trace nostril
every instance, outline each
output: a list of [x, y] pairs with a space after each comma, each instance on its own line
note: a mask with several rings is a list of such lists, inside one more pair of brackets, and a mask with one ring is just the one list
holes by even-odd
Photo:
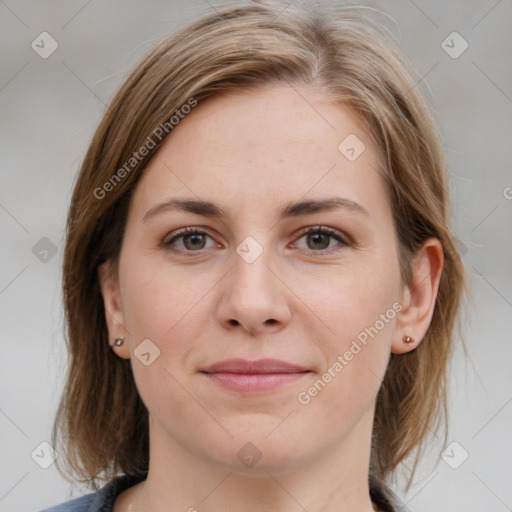
[[236, 320], [235, 319], [231, 319], [230, 321], [229, 319], [229, 323], [232, 325], [239, 325], [239, 322]]

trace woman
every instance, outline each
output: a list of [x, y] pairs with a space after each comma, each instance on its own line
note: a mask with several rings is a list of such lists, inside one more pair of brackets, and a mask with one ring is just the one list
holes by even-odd
[[256, 3], [223, 9], [198, 20], [165, 39], [138, 65], [111, 103], [90, 145], [76, 184], [69, 211], [63, 285], [71, 359], [67, 383], [56, 420], [53, 441], [66, 464], [61, 473], [94, 486], [95, 492], [48, 510], [90, 511], [238, 510], [383, 511], [408, 510], [388, 485], [400, 463], [415, 455], [408, 484], [430, 433], [438, 431], [446, 406], [446, 374], [467, 281], [449, 224], [449, 193], [443, 154], [435, 126], [406, 61], [361, 9], [344, 8], [321, 12], [305, 6]]

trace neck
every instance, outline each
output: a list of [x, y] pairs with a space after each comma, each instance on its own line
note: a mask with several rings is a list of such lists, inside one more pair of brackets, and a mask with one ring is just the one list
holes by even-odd
[[258, 512], [263, 509], [272, 512], [288, 512], [292, 510], [314, 512], [332, 512], [347, 511], [370, 512], [375, 510], [370, 498], [368, 485], [369, 443], [362, 447], [360, 439], [371, 439], [371, 422], [352, 431], [351, 435], [336, 445], [326, 445], [321, 453], [315, 452], [314, 457], [287, 457], [285, 464], [268, 464], [263, 458], [250, 469], [230, 465], [192, 453], [176, 441], [167, 437], [157, 423], [150, 420], [150, 461], [147, 479], [124, 493], [116, 503], [115, 512], [136, 512], [147, 510], [154, 512], [175, 511], [199, 512], [233, 511]]

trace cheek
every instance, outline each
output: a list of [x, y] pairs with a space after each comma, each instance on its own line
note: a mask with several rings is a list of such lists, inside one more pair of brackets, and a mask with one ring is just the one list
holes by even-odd
[[162, 343], [170, 337], [179, 340], [181, 331], [186, 327], [189, 331], [197, 324], [191, 319], [201, 311], [201, 300], [214, 283], [213, 279], [209, 279], [207, 275], [195, 275], [188, 269], [181, 269], [165, 261], [165, 257], [145, 257], [140, 254], [125, 258], [125, 271], [122, 277], [123, 293], [123, 306], [125, 313], [126, 328], [137, 337], [152, 337]]
[[[201, 300], [208, 288], [208, 279], [197, 277], [191, 280], [184, 274], [154, 258], [145, 258], [141, 255], [128, 255], [123, 262], [124, 266], [120, 269], [125, 320], [131, 352], [131, 363], [135, 381], [139, 393], [148, 410], [157, 418], [167, 418], [168, 423], [173, 418], [179, 417], [192, 406], [190, 397], [180, 384], [188, 368], [187, 363], [189, 354], [193, 353], [195, 345], [192, 341], [199, 339], [203, 330], [206, 302]], [[142, 351], [138, 348], [145, 339], [151, 340], [157, 348], [150, 345], [150, 364], [145, 365], [138, 356]]]
[[[125, 319], [132, 356], [132, 366], [138, 389], [145, 403], [157, 409], [161, 401], [166, 402], [165, 398], [154, 390], [165, 390], [173, 399], [165, 407], [172, 407], [176, 413], [176, 408], [189, 406], [190, 398], [179, 385], [185, 375], [194, 371], [197, 358], [198, 344], [208, 331], [207, 324], [211, 320], [213, 308], [208, 293], [218, 281], [218, 277], [192, 271], [192, 266], [187, 269], [174, 267], [162, 258], [146, 257], [140, 254], [127, 254], [121, 276]], [[159, 355], [150, 366], [144, 366], [137, 358], [141, 342], [148, 339], [158, 347], [155, 352]]]
[[302, 390], [307, 394], [301, 404], [309, 400], [318, 404], [318, 414], [322, 415], [335, 413], [359, 416], [361, 411], [372, 407], [389, 359], [397, 312], [398, 282], [398, 268], [389, 259], [389, 265], [368, 264], [348, 270], [340, 269], [337, 275], [323, 281], [323, 286], [319, 288], [317, 278], [311, 280], [305, 279], [301, 282], [308, 307], [322, 321], [317, 324], [325, 335], [316, 339], [322, 340], [319, 346], [323, 353], [324, 367], [319, 369], [320, 375], [313, 388]]
[[355, 302], [352, 309], [343, 311], [338, 316], [338, 321], [335, 326], [336, 336], [331, 337], [328, 343], [324, 340], [322, 348], [325, 358], [325, 366], [319, 370], [315, 380], [309, 383], [309, 387], [304, 387], [296, 397], [300, 407], [306, 407], [307, 413], [321, 421], [330, 422], [334, 425], [344, 425], [347, 429], [361, 418], [363, 414], [371, 414], [390, 356], [390, 350], [394, 325], [395, 312], [390, 305], [386, 308], [381, 308], [367, 301], [357, 306]]
[[[336, 268], [322, 275], [316, 274], [298, 276], [293, 280], [295, 289], [299, 291], [298, 295], [309, 311], [308, 318], [313, 319], [318, 326], [318, 333], [324, 335], [331, 340], [334, 348], [342, 348], [347, 341], [356, 337], [367, 328], [371, 327], [378, 321], [378, 329], [388, 336], [390, 320], [394, 320], [396, 313], [392, 308], [397, 299], [399, 289], [397, 285], [398, 273], [391, 265], [380, 266], [369, 260], [358, 265]], [[384, 325], [379, 321], [380, 317], [387, 312]]]

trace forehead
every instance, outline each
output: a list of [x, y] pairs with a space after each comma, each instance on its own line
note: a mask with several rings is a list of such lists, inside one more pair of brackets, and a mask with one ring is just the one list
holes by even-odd
[[385, 207], [387, 200], [378, 153], [354, 111], [345, 106], [328, 102], [314, 91], [285, 86], [269, 86], [258, 89], [224, 93], [201, 102], [174, 128], [144, 172], [134, 195], [135, 206], [147, 210], [155, 202], [170, 196], [195, 196], [221, 203], [230, 203], [235, 210], [247, 207], [247, 203], [272, 206], [308, 195], [317, 196], [338, 194], [368, 205], [382, 203]]

